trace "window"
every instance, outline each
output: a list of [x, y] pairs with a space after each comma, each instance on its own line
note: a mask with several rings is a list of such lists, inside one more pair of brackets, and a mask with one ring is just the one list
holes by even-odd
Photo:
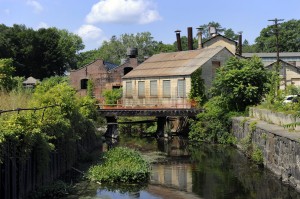
[[125, 75], [130, 72], [133, 68], [131, 67], [125, 67], [124, 70], [124, 75]]
[[171, 97], [171, 89], [170, 80], [163, 80], [163, 97]]
[[186, 86], [185, 79], [178, 79], [177, 91], [178, 95], [179, 98], [183, 98], [186, 97]]
[[220, 65], [220, 61], [212, 61], [212, 77], [214, 78], [215, 77], [217, 68], [219, 68], [221, 64]]
[[81, 87], [79, 88], [83, 89], [87, 89], [88, 81], [88, 79], [81, 79], [80, 84], [81, 82]]
[[126, 82], [126, 97], [132, 97], [132, 83], [133, 82], [130, 81]]
[[139, 81], [138, 84], [138, 97], [145, 97], [145, 82], [143, 81]]
[[151, 80], [150, 83], [150, 96], [155, 97], [156, 97], [158, 92], [157, 91], [157, 80]]

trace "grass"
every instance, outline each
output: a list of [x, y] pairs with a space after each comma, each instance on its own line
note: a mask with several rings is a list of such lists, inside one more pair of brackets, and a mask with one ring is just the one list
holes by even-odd
[[0, 91], [0, 110], [7, 110], [19, 108], [27, 108], [32, 95], [33, 94], [29, 91], [25, 91], [21, 92], [12, 91], [8, 93], [6, 92]]

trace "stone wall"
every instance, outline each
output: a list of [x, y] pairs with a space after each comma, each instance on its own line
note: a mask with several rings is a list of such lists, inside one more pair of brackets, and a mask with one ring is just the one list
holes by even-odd
[[[293, 116], [295, 115], [290, 114], [286, 114], [265, 109], [261, 109], [253, 107], [252, 106], [249, 110], [249, 113], [250, 117], [254, 117], [254, 118], [265, 121], [269, 123], [274, 124], [281, 126], [282, 126], [293, 123], [298, 122], [300, 123], [300, 118]], [[296, 126], [294, 127], [290, 127], [290, 130], [293, 130], [300, 131], [300, 126]]]
[[270, 170], [278, 176], [283, 182], [292, 186], [298, 191], [300, 191], [300, 133], [292, 132], [278, 125], [270, 124], [264, 121], [252, 118], [237, 117], [233, 119], [232, 126], [232, 130], [234, 134], [237, 139], [237, 147], [242, 148], [241, 140], [247, 136], [252, 138], [251, 140], [252, 144], [257, 146], [262, 152], [263, 156], [263, 162], [264, 166]]

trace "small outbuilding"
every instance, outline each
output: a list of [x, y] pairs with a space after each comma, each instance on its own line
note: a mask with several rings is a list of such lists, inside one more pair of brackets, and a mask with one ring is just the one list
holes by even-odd
[[34, 77], [31, 76], [29, 77], [24, 81], [23, 82], [23, 86], [26, 88], [34, 88], [37, 84], [39, 81], [39, 80], [34, 78]]

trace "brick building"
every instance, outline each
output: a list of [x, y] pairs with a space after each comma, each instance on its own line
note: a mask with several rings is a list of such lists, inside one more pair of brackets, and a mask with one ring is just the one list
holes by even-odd
[[88, 80], [92, 81], [94, 89], [93, 94], [101, 103], [104, 99], [102, 95], [103, 90], [119, 88], [122, 87], [122, 77], [136, 67], [138, 64], [136, 56], [137, 54], [137, 49], [134, 48], [127, 51], [128, 58], [120, 65], [113, 64], [100, 59], [98, 59], [86, 65], [79, 69], [70, 71], [70, 83], [76, 90], [79, 95], [83, 96], [87, 94], [87, 90]]

